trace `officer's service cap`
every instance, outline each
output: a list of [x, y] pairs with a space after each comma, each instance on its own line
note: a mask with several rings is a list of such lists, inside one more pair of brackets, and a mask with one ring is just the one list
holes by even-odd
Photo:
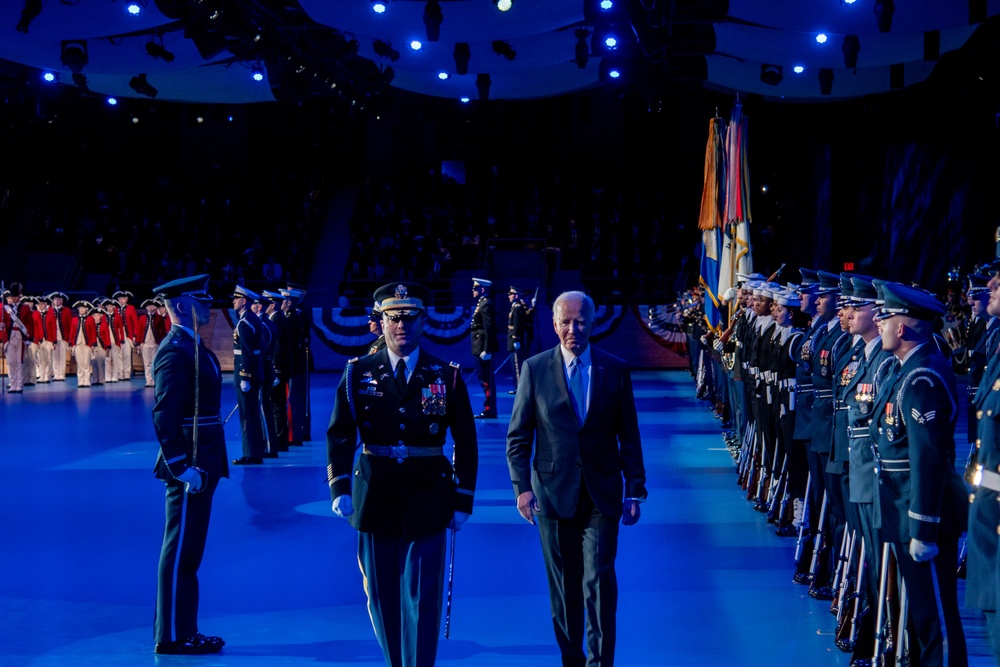
[[508, 290], [508, 294], [512, 294], [519, 295], [524, 293], [524, 290], [521, 289], [513, 285], [511, 285]]
[[230, 298], [235, 299], [240, 298], [244, 298], [251, 302], [260, 297], [260, 295], [253, 291], [241, 285], [236, 285]]
[[272, 301], [282, 301], [283, 297], [280, 292], [276, 292], [271, 290], [262, 290], [261, 295], [266, 298]]
[[68, 297], [64, 292], [56, 291], [49, 294], [48, 297], [50, 299], [60, 298], [64, 301], [68, 301]]
[[799, 270], [801, 278], [800, 286], [806, 286], [820, 283], [817, 273], [817, 271], [809, 268], [800, 267]]
[[855, 306], [862, 306], [870, 304], [874, 305], [877, 297], [877, 291], [873, 283], [874, 278], [868, 276], [857, 274], [852, 274], [850, 278], [852, 286], [852, 293], [848, 305]]
[[375, 291], [374, 298], [381, 306], [383, 312], [402, 315], [413, 314], [426, 310], [426, 305], [430, 299], [430, 291], [425, 287], [417, 283], [389, 283]]
[[820, 284], [820, 289], [818, 294], [822, 296], [824, 295], [835, 294], [840, 291], [841, 286], [840, 275], [820, 270], [818, 270], [817, 274]]
[[966, 275], [966, 293], [969, 298], [979, 297], [984, 296], [989, 294], [989, 289], [988, 284], [991, 277], [977, 273]]
[[920, 320], [932, 321], [943, 315], [946, 311], [946, 307], [934, 294], [922, 289], [888, 281], [884, 281], [876, 279], [874, 283], [882, 303], [876, 319], [881, 320], [897, 315], [905, 315]]
[[189, 296], [201, 300], [211, 300], [212, 298], [208, 292], [209, 274], [201, 274], [177, 279], [161, 285], [154, 288], [152, 291], [166, 300], [175, 299], [184, 296]]
[[305, 296], [305, 292], [301, 290], [290, 288], [278, 290], [283, 300], [286, 299], [297, 303]]
[[266, 306], [270, 305], [271, 301], [267, 296], [261, 294], [256, 296], [253, 300], [253, 304], [258, 304], [266, 307]]
[[492, 281], [482, 278], [478, 278], [474, 277], [472, 280], [473, 282], [473, 286], [489, 287], [492, 286]]
[[1000, 275], [1000, 258], [976, 265], [974, 273], [985, 275], [990, 277], [994, 277]]
[[369, 314], [369, 320], [375, 322], [380, 321], [382, 317], [382, 309], [381, 304], [377, 301], [375, 301]]

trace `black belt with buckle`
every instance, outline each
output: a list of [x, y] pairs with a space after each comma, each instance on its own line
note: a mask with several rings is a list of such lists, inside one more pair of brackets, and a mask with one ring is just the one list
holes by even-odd
[[372, 456], [402, 459], [413, 457], [430, 457], [443, 455], [443, 448], [439, 446], [414, 447], [403, 445], [389, 446], [363, 445], [363, 453]]

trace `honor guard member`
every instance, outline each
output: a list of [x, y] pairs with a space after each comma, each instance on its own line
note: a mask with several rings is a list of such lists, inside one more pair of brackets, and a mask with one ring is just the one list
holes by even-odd
[[[515, 384], [519, 381], [521, 361], [527, 356], [526, 334], [527, 320], [526, 310], [521, 300], [523, 291], [514, 286], [509, 286], [508, 297], [510, 304], [510, 310], [508, 314], [507, 335], [507, 350], [512, 356], [515, 372]], [[511, 390], [509, 394], [515, 394], [517, 390]]]
[[67, 306], [68, 297], [65, 293], [56, 291], [48, 295], [52, 305], [52, 309], [57, 325], [58, 335], [53, 347], [52, 361], [53, 365], [53, 380], [58, 382], [65, 381], [69, 351], [72, 347], [73, 343], [70, 337], [70, 331], [72, 324], [72, 309]]
[[[987, 633], [995, 660], [1000, 664], [1000, 617], [998, 613], [998, 543], [998, 528], [1000, 524], [1000, 428], [1000, 355], [994, 342], [987, 347], [988, 362], [972, 401], [977, 429], [975, 436], [974, 474], [971, 479], [973, 486], [968, 522], [966, 572], [966, 607], [983, 611]], [[1000, 315], [1000, 275], [992, 275], [988, 281], [989, 299], [984, 316], [994, 322]]]
[[375, 302], [369, 315], [369, 330], [376, 338], [369, 347], [367, 354], [373, 354], [383, 349], [386, 345], [385, 337], [382, 326], [382, 312], [380, 303]]
[[260, 395], [263, 378], [262, 325], [250, 307], [251, 300], [258, 298], [258, 294], [238, 284], [231, 296], [234, 310], [239, 317], [233, 332], [234, 342], [234, 384], [236, 389], [241, 426], [242, 450], [243, 455], [232, 462], [237, 465], [248, 465], [261, 464], [266, 450], [264, 426], [261, 414]]
[[23, 287], [20, 282], [13, 282], [10, 286], [3, 308], [3, 319], [6, 335], [5, 352], [9, 382], [8, 390], [12, 393], [22, 393], [25, 382], [25, 361], [28, 344], [32, 338], [32, 323], [30, 313], [30, 307], [25, 303], [21, 303]]
[[116, 317], [122, 324], [124, 336], [119, 354], [121, 359], [118, 369], [117, 379], [131, 380], [133, 365], [133, 349], [141, 345], [138, 317], [135, 307], [128, 302], [134, 295], [129, 291], [123, 290], [113, 293], [113, 298], [116, 310]]
[[272, 451], [280, 453], [289, 451], [288, 422], [288, 382], [291, 376], [293, 343], [289, 337], [289, 330], [284, 313], [281, 308], [284, 298], [279, 292], [263, 290], [261, 295], [269, 301], [264, 315], [274, 326], [273, 332], [274, 347], [272, 361], [275, 373], [273, 384], [270, 389], [271, 418], [275, 426], [274, 440], [271, 444]]
[[996, 349], [997, 335], [1000, 330], [1000, 318], [989, 314], [989, 302], [991, 295], [989, 284], [991, 279], [989, 275], [974, 274], [967, 276], [966, 298], [970, 306], [970, 317], [965, 342], [964, 358], [967, 383], [967, 436], [969, 443], [967, 462], [967, 471], [971, 471], [976, 465], [976, 448], [974, 444], [977, 431], [977, 412], [973, 399], [982, 380], [990, 354]]
[[93, 320], [88, 315], [94, 308], [90, 302], [85, 300], [78, 300], [72, 306], [78, 314], [71, 320], [70, 339], [73, 343], [73, 349], [76, 366], [77, 382], [78, 388], [91, 387], [92, 365], [92, 348], [96, 343], [96, 334]]
[[197, 330], [208, 324], [212, 299], [208, 292], [208, 274], [174, 280], [155, 289], [164, 296], [173, 325], [158, 350], [153, 363], [155, 405], [152, 410], [153, 426], [160, 446], [154, 473], [165, 485], [166, 518], [158, 569], [154, 637], [156, 654], [206, 654], [220, 651], [225, 643], [220, 637], [202, 635], [198, 625], [199, 584], [198, 571], [204, 552], [214, 494], [220, 479], [229, 475], [224, 433], [220, 413], [221, 391], [221, 369], [217, 358], [198, 336]]
[[114, 367], [109, 359], [113, 345], [113, 337], [109, 319], [105, 318], [106, 312], [100, 305], [96, 304], [90, 314], [90, 318], [94, 324], [95, 337], [91, 353], [92, 375], [92, 384], [101, 385], [106, 381], [112, 381]]
[[116, 383], [121, 378], [121, 369], [124, 362], [123, 358], [126, 335], [124, 322], [120, 314], [117, 301], [111, 298], [103, 299], [101, 306], [105, 314], [105, 322], [110, 332], [111, 347], [107, 351], [105, 378], [108, 383]]
[[274, 354], [278, 343], [277, 338], [278, 334], [276, 325], [267, 317], [266, 310], [270, 304], [270, 300], [262, 295], [258, 295], [251, 304], [251, 308], [261, 325], [263, 378], [260, 391], [260, 401], [265, 429], [267, 449], [264, 458], [278, 458], [279, 446], [273, 412], [272, 405], [273, 388], [276, 383], [276, 375], [274, 365]]
[[22, 296], [21, 303], [25, 308], [23, 321], [27, 326], [31, 334], [25, 341], [24, 368], [23, 366], [24, 386], [35, 386], [37, 379], [37, 369], [38, 339], [42, 333], [35, 328], [36, 298], [32, 296]]
[[309, 334], [307, 321], [298, 307], [305, 295], [304, 291], [292, 288], [281, 289], [282, 303], [281, 308], [284, 314], [290, 348], [290, 357], [291, 361], [288, 379], [288, 410], [290, 421], [288, 428], [291, 445], [301, 446], [306, 438], [307, 431], [308, 405], [308, 342]]
[[497, 352], [495, 308], [489, 293], [492, 282], [481, 278], [473, 278], [472, 292], [475, 303], [471, 326], [471, 346], [472, 354], [475, 358], [478, 379], [484, 395], [483, 410], [475, 418], [496, 418], [496, 405], [495, 382], [492, 367], [492, 354]]
[[[850, 604], [867, 606], [869, 612], [862, 615], [860, 611], [852, 614], [859, 622], [840, 646], [845, 650], [852, 650], [857, 659], [870, 659], [874, 649], [874, 613], [878, 592], [881, 545], [875, 525], [875, 487], [873, 446], [868, 427], [873, 416], [873, 404], [880, 381], [892, 363], [893, 353], [882, 350], [882, 343], [875, 320], [877, 292], [872, 279], [865, 276], [851, 275], [852, 295], [849, 304], [849, 333], [863, 343], [862, 353], [857, 370], [845, 388], [843, 399], [846, 406], [847, 422], [847, 451], [848, 459], [844, 493], [849, 527], [856, 532], [853, 569], [864, 577], [861, 587], [863, 594], [861, 598], [852, 598]], [[863, 567], [859, 556], [863, 544]]]
[[[814, 542], [814, 554], [809, 560], [801, 559], [794, 578], [795, 583], [810, 584], [810, 590], [818, 588], [820, 592], [832, 594], [830, 584], [833, 573], [832, 558], [834, 549], [832, 531], [834, 523], [829, 508], [829, 492], [827, 488], [826, 466], [830, 455], [833, 424], [833, 370], [831, 353], [842, 332], [839, 319], [835, 317], [840, 290], [840, 275], [820, 270], [816, 272], [820, 287], [816, 295], [817, 316], [825, 323], [811, 339], [809, 354], [811, 367], [814, 400], [811, 412], [810, 449], [809, 457], [811, 496], [819, 499], [810, 513], [810, 523], [817, 538]], [[804, 566], [814, 566], [812, 571], [803, 571]], [[817, 542], [820, 550], [816, 553]]]
[[[419, 347], [429, 290], [414, 283], [393, 283], [380, 288], [374, 296], [382, 305], [387, 347], [379, 352], [350, 360], [338, 385], [333, 412], [327, 432], [328, 476], [335, 514], [347, 518], [359, 534], [358, 554], [373, 627], [388, 667], [429, 667], [435, 663], [443, 598], [446, 529], [458, 530], [472, 512], [478, 465], [477, 437], [470, 400], [457, 363], [446, 363]], [[444, 455], [445, 435], [449, 429], [455, 448], [452, 462]], [[362, 449], [355, 465], [354, 461], [359, 435]]]
[[910, 628], [915, 636], [910, 641], [911, 652], [919, 652], [919, 665], [967, 666], [967, 654], [957, 598], [958, 537], [966, 529], [968, 508], [964, 483], [955, 470], [954, 432], [958, 413], [954, 375], [949, 361], [932, 342], [933, 323], [945, 313], [945, 306], [930, 292], [896, 283], [876, 281], [884, 301], [879, 314], [883, 349], [893, 354], [897, 361], [874, 401], [870, 434], [876, 445], [878, 524], [882, 540], [890, 545], [906, 590]]
[[154, 387], [153, 362], [157, 349], [166, 335], [166, 328], [163, 319], [159, 313], [156, 301], [152, 299], [147, 299], [140, 305], [145, 311], [139, 316], [138, 333], [139, 344], [145, 377], [145, 387], [150, 388]]
[[37, 366], [38, 382], [43, 383], [50, 383], [53, 377], [53, 353], [56, 342], [59, 338], [58, 324], [55, 314], [50, 307], [51, 302], [48, 297], [38, 297], [34, 315], [34, 331], [37, 338]]

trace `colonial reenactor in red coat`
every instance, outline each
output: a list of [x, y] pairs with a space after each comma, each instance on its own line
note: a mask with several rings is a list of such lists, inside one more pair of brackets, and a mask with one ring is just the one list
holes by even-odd
[[23, 320], [31, 332], [31, 337], [25, 340], [26, 346], [23, 371], [24, 386], [34, 386], [37, 380], [38, 368], [37, 358], [38, 352], [37, 342], [42, 333], [36, 329], [35, 321], [36, 307], [36, 297], [30, 296], [23, 296], [19, 304], [24, 308], [24, 315]]
[[50, 300], [58, 334], [53, 346], [52, 357], [53, 381], [65, 381], [68, 353], [73, 344], [70, 335], [73, 314], [72, 309], [65, 304], [68, 299], [67, 295], [61, 292], [53, 292], [47, 296]]
[[34, 313], [34, 331], [36, 336], [38, 381], [42, 383], [49, 383], [53, 377], [53, 353], [56, 342], [59, 338], [58, 326], [56, 316], [50, 306], [50, 299], [46, 297], [39, 297], [37, 301], [37, 307]]
[[114, 366], [109, 366], [108, 359], [114, 345], [111, 323], [105, 316], [105, 312], [98, 307], [91, 312], [90, 317], [94, 324], [95, 330], [95, 340], [92, 351], [93, 384], [103, 384], [105, 380], [112, 381], [109, 377], [114, 372]]
[[94, 320], [88, 315], [94, 308], [90, 302], [83, 300], [73, 303], [73, 307], [78, 313], [73, 318], [71, 323], [69, 340], [73, 347], [77, 370], [78, 388], [91, 387], [93, 346], [96, 345], [96, 329]]
[[138, 319], [138, 344], [140, 348], [143, 363], [145, 379], [145, 387], [150, 388], [154, 387], [153, 368], [153, 360], [160, 343], [167, 334], [164, 318], [158, 312], [158, 306], [155, 300], [148, 299], [142, 303], [141, 307], [145, 309]]
[[141, 345], [139, 322], [135, 307], [128, 302], [134, 295], [128, 291], [118, 291], [113, 294], [113, 298], [117, 301], [116, 307], [117, 311], [116, 319], [120, 320], [124, 329], [124, 340], [120, 345], [121, 363], [116, 367], [117, 379], [130, 380], [132, 375], [133, 363], [133, 349]]
[[112, 299], [106, 299], [100, 304], [105, 314], [104, 321], [109, 330], [111, 345], [107, 350], [107, 356], [105, 364], [105, 378], [107, 382], [112, 383], [117, 382], [120, 378], [127, 338], [126, 329], [116, 301]]

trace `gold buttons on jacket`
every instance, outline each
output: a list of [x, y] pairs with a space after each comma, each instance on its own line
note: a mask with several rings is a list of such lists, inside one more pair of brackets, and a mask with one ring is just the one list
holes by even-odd
[[978, 410], [976, 413], [976, 417], [977, 419], [981, 419], [983, 415], [983, 411], [982, 410]]

